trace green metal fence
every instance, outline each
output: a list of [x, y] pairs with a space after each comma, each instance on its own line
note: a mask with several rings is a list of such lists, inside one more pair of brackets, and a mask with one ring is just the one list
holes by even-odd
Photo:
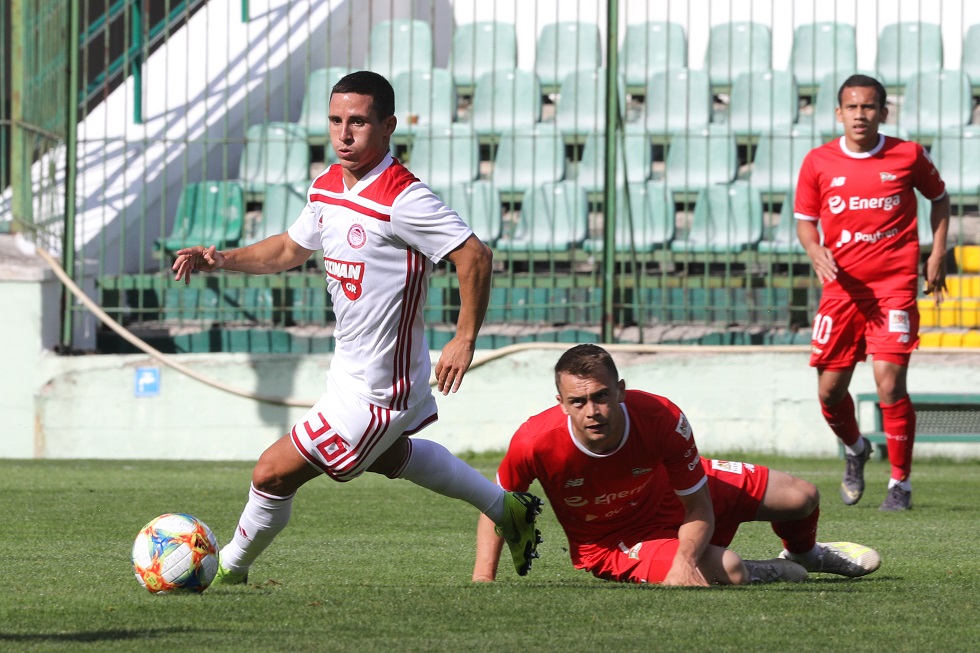
[[[495, 253], [491, 304], [480, 347], [530, 340], [765, 344], [809, 342], [807, 324], [820, 294], [792, 231], [792, 185], [802, 154], [834, 135], [832, 92], [840, 75], [859, 67], [853, 25], [877, 37], [890, 17], [884, 4], [870, 26], [857, 5], [827, 21], [820, 3], [797, 2], [787, 15], [783, 3], [709, 2], [713, 15], [694, 16], [699, 2], [538, 1], [532, 10], [511, 2], [408, 0], [272, 2], [184, 2], [14, 0], [2, 15], [2, 67], [11, 70], [0, 96], [0, 175], [11, 228], [60, 253], [74, 278], [92, 283], [97, 301], [117, 320], [165, 351], [329, 351], [333, 315], [316, 262], [282, 275], [261, 278], [219, 273], [176, 285], [169, 270], [174, 251], [186, 242], [235, 247], [281, 231], [295, 218], [310, 180], [333, 161], [325, 114], [329, 88], [347, 70], [369, 68], [385, 73], [395, 86], [399, 125], [394, 144], [396, 155], [458, 210]], [[459, 300], [453, 273], [443, 264], [432, 279], [427, 308], [432, 347], [449, 339]], [[905, 92], [900, 75], [890, 82], [897, 114], [888, 127], [928, 142], [938, 141], [907, 108], [932, 91]], [[949, 244], [977, 242], [977, 188], [959, 195]], [[967, 107], [953, 123], [959, 134], [944, 147], [962, 149], [974, 115], [970, 82], [942, 106]], [[100, 351], [124, 351], [130, 347], [107, 330], [95, 344]], [[71, 318], [84, 308], [72, 301], [65, 315], [64, 345], [71, 348]], [[927, 69], [926, 29], [918, 30], [916, 64]], [[968, 25], [967, 2], [958, 15], [939, 18]], [[878, 56], [876, 74], [890, 71]]]

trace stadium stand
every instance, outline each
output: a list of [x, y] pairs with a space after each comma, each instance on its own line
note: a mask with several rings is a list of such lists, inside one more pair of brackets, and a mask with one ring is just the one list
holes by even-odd
[[[651, 181], [618, 185], [616, 205], [616, 251], [621, 253], [630, 252], [644, 253], [668, 247], [675, 234], [675, 206], [666, 186], [662, 181]], [[586, 251], [601, 252], [605, 245], [601, 238], [588, 240], [585, 245]]]
[[410, 152], [408, 167], [416, 176], [440, 195], [454, 185], [475, 180], [479, 177], [479, 142], [469, 125], [458, 123], [450, 123], [443, 126], [425, 126], [415, 132]]
[[494, 71], [486, 73], [478, 79], [472, 100], [470, 121], [474, 130], [482, 140], [496, 140], [503, 132], [532, 128], [541, 120], [541, 88], [537, 77], [534, 73], [517, 69], [510, 71]]
[[952, 202], [962, 206], [973, 206], [980, 205], [980, 126], [969, 126], [961, 129], [940, 132], [931, 145], [930, 154], [944, 180]]
[[540, 80], [542, 92], [546, 94], [558, 92], [562, 81], [571, 73], [579, 71], [592, 71], [602, 66], [601, 46], [599, 29], [596, 24], [576, 21], [565, 21], [543, 25], [536, 43], [534, 70]]
[[708, 186], [734, 181], [738, 171], [737, 147], [735, 138], [724, 125], [712, 125], [709, 129], [679, 133], [674, 135], [667, 150], [663, 178], [677, 201], [686, 201]]
[[368, 49], [364, 68], [384, 75], [388, 80], [392, 80], [399, 74], [408, 70], [420, 70], [427, 71], [433, 68], [433, 39], [431, 27], [427, 21], [406, 19], [396, 19], [379, 22], [370, 30]]
[[878, 78], [889, 92], [902, 93], [907, 82], [912, 75], [925, 72], [939, 72], [943, 67], [943, 49], [940, 25], [915, 21], [894, 23], [884, 26], [878, 38], [877, 61], [876, 66]]
[[762, 134], [755, 146], [751, 174], [749, 178], [750, 183], [763, 195], [764, 199], [777, 200], [791, 191], [797, 181], [799, 170], [807, 153], [812, 149], [822, 144], [823, 140], [809, 128], [798, 128], [779, 129], [769, 134]]
[[792, 192], [788, 192], [785, 196], [778, 217], [778, 222], [770, 227], [764, 239], [760, 241], [757, 248], [759, 252], [779, 255], [794, 254], [803, 254], [805, 251], [799, 241], [797, 234]]
[[684, 27], [675, 23], [655, 21], [649, 21], [642, 23], [627, 24], [619, 55], [619, 68], [629, 93], [639, 95], [647, 93], [647, 81], [652, 74], [687, 68], [688, 47]]
[[563, 253], [584, 243], [588, 234], [588, 203], [585, 191], [573, 182], [541, 183], [527, 191], [521, 205], [520, 216], [512, 238], [498, 241], [497, 248], [513, 251]]
[[742, 73], [767, 71], [771, 69], [772, 49], [771, 29], [766, 25], [754, 22], [725, 22], [711, 27], [707, 49], [705, 67], [708, 72], [713, 93], [727, 93], [735, 79]]
[[298, 122], [306, 131], [308, 140], [312, 143], [322, 144], [327, 143], [329, 132], [328, 111], [329, 107], [327, 99], [334, 84], [351, 71], [345, 67], [331, 67], [312, 70], [309, 75], [306, 89]]
[[491, 180], [506, 202], [505, 194], [521, 194], [533, 186], [561, 180], [565, 172], [565, 149], [563, 139], [553, 124], [542, 123], [535, 127], [508, 132], [500, 136], [491, 176]]
[[478, 79], [488, 72], [514, 70], [517, 66], [517, 40], [515, 26], [510, 23], [491, 21], [460, 24], [456, 27], [453, 37], [449, 68], [455, 81], [457, 93], [461, 95], [471, 95]]
[[673, 133], [697, 131], [707, 129], [711, 121], [712, 111], [712, 96], [710, 80], [707, 72], [702, 70], [677, 69], [666, 71], [659, 71], [652, 74], [646, 84], [643, 108], [639, 123], [647, 135], [655, 142], [667, 142]]
[[[555, 122], [567, 143], [580, 143], [590, 134], [604, 133], [606, 129], [607, 103], [606, 80], [606, 70], [601, 68], [592, 71], [582, 70], [571, 73], [564, 78], [555, 111]], [[618, 97], [617, 102], [620, 112], [626, 107], [625, 83], [621, 77], [617, 76]]]
[[249, 245], [267, 238], [284, 232], [300, 215], [307, 203], [307, 192], [310, 186], [309, 182], [301, 182], [290, 184], [272, 184], [266, 187], [260, 218], [243, 229], [242, 245]]
[[940, 131], [957, 129], [970, 123], [972, 118], [972, 90], [970, 78], [963, 71], [945, 70], [943, 71], [919, 72], [909, 76], [906, 84], [899, 125], [909, 133], [912, 138], [928, 146]]
[[972, 92], [974, 96], [980, 96], [980, 24], [974, 24], [968, 28], [962, 42], [961, 62], [960, 69], [969, 76], [972, 86]]
[[[624, 183], [643, 183], [652, 175], [652, 148], [646, 133], [639, 131], [628, 131], [619, 137], [617, 148], [617, 173], [616, 183], [619, 187]], [[588, 134], [582, 148], [581, 157], [577, 164], [575, 179], [588, 193], [602, 193], [605, 183], [605, 152], [606, 138], [604, 134]]]
[[261, 198], [269, 184], [286, 184], [303, 181], [310, 182], [310, 154], [306, 131], [300, 124], [281, 122], [270, 122], [250, 126], [246, 132], [246, 142], [241, 154], [239, 174], [247, 199]]
[[676, 252], [707, 253], [737, 253], [756, 246], [762, 238], [763, 222], [763, 211], [760, 193], [745, 182], [739, 181], [728, 184], [715, 184], [702, 189], [696, 201], [691, 226], [685, 238], [672, 240], [671, 249]]
[[447, 205], [455, 210], [474, 232], [477, 237], [489, 246], [494, 246], [502, 234], [503, 224], [502, 206], [499, 191], [487, 180], [476, 181], [453, 184], [443, 196]]
[[411, 70], [400, 73], [394, 78], [392, 85], [395, 92], [398, 127], [393, 138], [399, 143], [409, 140], [417, 129], [432, 126], [447, 126], [455, 121], [457, 106], [456, 90], [452, 75], [447, 69], [434, 68], [429, 70]]
[[801, 95], [811, 96], [816, 92], [825, 76], [851, 72], [857, 69], [856, 33], [853, 25], [840, 22], [819, 22], [802, 24], [796, 27], [793, 38], [790, 70], [794, 76]]
[[188, 184], [183, 188], [179, 198], [172, 230], [166, 238], [157, 240], [158, 253], [166, 259], [179, 249], [204, 243], [213, 244], [220, 248], [238, 245], [242, 235], [245, 204], [242, 186], [236, 181], [206, 181]]
[[762, 135], [791, 128], [797, 121], [799, 105], [799, 96], [792, 73], [784, 71], [757, 71], [740, 73], [735, 79], [731, 88], [729, 115], [729, 124], [739, 143], [752, 143]]

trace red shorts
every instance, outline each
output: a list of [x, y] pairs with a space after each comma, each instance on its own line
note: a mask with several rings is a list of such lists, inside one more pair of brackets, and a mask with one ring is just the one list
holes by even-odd
[[852, 368], [869, 354], [907, 366], [909, 356], [918, 346], [919, 314], [915, 298], [887, 297], [851, 300], [847, 299], [826, 298], [822, 299], [813, 323], [810, 366], [822, 369], [840, 370]]
[[[711, 544], [727, 548], [741, 523], [755, 520], [759, 507], [763, 501], [768, 483], [769, 469], [764, 466], [738, 462], [701, 459], [705, 471], [714, 509], [715, 528]], [[645, 540], [635, 543], [620, 542], [617, 549], [607, 548], [602, 554], [590, 556], [585, 567], [599, 578], [624, 582], [647, 583], [661, 583], [671, 568], [679, 543], [676, 537]]]

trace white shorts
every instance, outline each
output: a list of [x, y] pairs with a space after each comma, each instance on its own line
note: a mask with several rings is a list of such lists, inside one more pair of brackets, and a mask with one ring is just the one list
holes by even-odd
[[298, 451], [309, 463], [334, 479], [343, 482], [352, 480], [361, 474], [400, 437], [416, 433], [437, 419], [437, 405], [431, 393], [426, 400], [404, 411], [391, 410], [371, 404], [336, 382], [328, 375], [327, 390], [306, 414], [291, 429], [291, 440]]

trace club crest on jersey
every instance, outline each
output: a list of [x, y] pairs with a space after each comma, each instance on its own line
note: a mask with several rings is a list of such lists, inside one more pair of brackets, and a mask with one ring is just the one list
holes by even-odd
[[895, 181], [898, 177], [892, 173], [888, 172], [879, 172], [880, 176], [881, 182]]
[[675, 431], [681, 435], [685, 440], [689, 440], [692, 434], [692, 429], [690, 424], [687, 420], [685, 415], [681, 412]]
[[352, 249], [360, 249], [366, 243], [367, 235], [365, 230], [362, 225], [356, 223], [351, 225], [347, 235], [347, 242]]
[[365, 264], [362, 262], [350, 262], [324, 257], [324, 263], [327, 276], [338, 281], [346, 297], [352, 301], [356, 300], [362, 295], [362, 286]]

